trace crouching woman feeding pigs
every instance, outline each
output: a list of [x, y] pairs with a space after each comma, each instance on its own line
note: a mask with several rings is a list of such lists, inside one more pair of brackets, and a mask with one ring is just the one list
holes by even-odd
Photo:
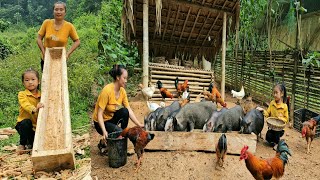
[[97, 100], [93, 114], [93, 118], [94, 124], [96, 130], [102, 137], [98, 145], [101, 152], [106, 145], [106, 138], [108, 137], [108, 133], [111, 133], [117, 131], [121, 131], [127, 127], [129, 118], [138, 126], [143, 127], [143, 124], [140, 124], [130, 107], [129, 104], [125, 88], [127, 81], [128, 75], [127, 71], [123, 65], [113, 65], [113, 67], [109, 73], [114, 80], [113, 83], [107, 84], [102, 90]]
[[[273, 89], [273, 94], [274, 100], [271, 101], [267, 110], [265, 110], [261, 107], [257, 107], [258, 110], [263, 111], [265, 118], [271, 117], [275, 117], [281, 120], [286, 124], [288, 121], [288, 108], [286, 102], [286, 97], [287, 97], [285, 85], [281, 84], [276, 84]], [[266, 141], [272, 146], [274, 146], [279, 143], [280, 137], [282, 137], [284, 133], [284, 130], [280, 131], [276, 131], [269, 128], [266, 134]]]

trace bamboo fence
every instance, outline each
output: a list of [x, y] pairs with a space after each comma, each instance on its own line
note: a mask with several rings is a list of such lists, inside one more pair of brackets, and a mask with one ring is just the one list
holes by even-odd
[[[245, 91], [262, 103], [269, 102], [273, 99], [272, 94], [272, 88], [275, 82], [285, 83], [287, 90], [287, 95], [292, 97], [292, 89], [294, 66], [294, 57], [293, 52], [287, 51], [272, 51], [272, 63], [269, 59], [269, 51], [239, 52], [238, 53], [238, 58], [237, 62], [232, 56], [226, 56], [226, 86], [231, 89], [240, 90], [242, 81], [245, 88]], [[320, 113], [320, 68], [313, 68], [306, 69], [305, 74], [301, 59], [298, 63], [296, 78], [295, 110], [305, 108], [317, 113]], [[215, 79], [217, 81], [221, 81], [221, 60], [220, 56], [217, 56], [217, 60], [213, 66]], [[272, 73], [272, 67], [274, 67], [274, 73]], [[229, 51], [228, 55], [231, 54]]]

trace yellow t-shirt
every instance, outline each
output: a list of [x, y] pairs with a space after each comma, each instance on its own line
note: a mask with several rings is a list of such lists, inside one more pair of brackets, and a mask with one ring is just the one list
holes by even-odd
[[271, 101], [269, 106], [267, 110], [264, 110], [264, 115], [266, 118], [271, 117], [277, 117], [279, 118], [286, 123], [288, 122], [288, 109], [287, 104], [283, 103], [277, 104], [274, 99], [273, 101]]
[[97, 122], [98, 122], [98, 118], [97, 116], [99, 107], [103, 109], [104, 110], [103, 117], [104, 121], [107, 121], [111, 119], [116, 111], [118, 110], [123, 106], [127, 108], [129, 107], [129, 104], [126, 92], [124, 88], [120, 87], [119, 97], [120, 98], [116, 99], [114, 91], [114, 83], [113, 83], [106, 85], [102, 90], [100, 94], [96, 103], [93, 115], [93, 120]]
[[33, 129], [34, 130], [36, 129], [37, 119], [38, 113], [37, 112], [33, 114], [32, 115], [32, 110], [36, 108], [37, 105], [40, 101], [41, 94], [40, 91], [35, 95], [31, 93], [27, 88], [25, 91], [20, 91], [18, 94], [18, 100], [20, 105], [19, 110], [19, 115], [17, 119], [17, 123], [23, 121], [21, 120], [29, 119], [32, 121]]
[[62, 26], [58, 31], [54, 29], [54, 19], [46, 19], [43, 23], [39, 31], [38, 30], [38, 34], [44, 37], [44, 45], [45, 49], [47, 47], [51, 48], [54, 47], [66, 47], [68, 42], [68, 37], [70, 36], [73, 41], [79, 39], [78, 35], [75, 28], [70, 22], [64, 21], [63, 25]]

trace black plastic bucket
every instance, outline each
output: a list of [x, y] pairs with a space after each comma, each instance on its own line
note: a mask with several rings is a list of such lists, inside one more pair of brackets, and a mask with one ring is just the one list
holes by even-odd
[[127, 161], [127, 138], [121, 138], [117, 139], [118, 136], [120, 135], [121, 131], [117, 131], [119, 132], [115, 132], [108, 134], [107, 142], [108, 150], [108, 156], [109, 166], [113, 168], [117, 168], [125, 165]]

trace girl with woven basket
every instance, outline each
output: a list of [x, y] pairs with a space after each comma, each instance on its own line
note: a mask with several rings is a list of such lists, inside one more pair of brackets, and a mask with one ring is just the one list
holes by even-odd
[[[279, 83], [274, 86], [273, 90], [273, 94], [274, 100], [271, 101], [267, 110], [265, 110], [261, 107], [257, 107], [258, 111], [263, 111], [265, 118], [271, 117], [281, 120], [279, 121], [283, 121], [284, 125], [288, 122], [288, 107], [286, 103], [286, 96], [287, 98], [286, 88], [284, 84], [279, 84]], [[266, 141], [272, 146], [274, 146], [279, 143], [280, 137], [282, 137], [284, 133], [284, 129], [280, 130], [269, 126], [268, 130], [266, 134]]]

